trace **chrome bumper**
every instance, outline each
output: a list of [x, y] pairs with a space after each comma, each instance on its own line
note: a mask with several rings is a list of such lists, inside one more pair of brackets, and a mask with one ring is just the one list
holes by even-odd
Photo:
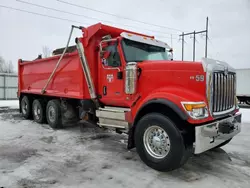
[[194, 154], [198, 154], [213, 148], [228, 140], [233, 137], [241, 131], [241, 113], [237, 113], [237, 114], [228, 118], [221, 120], [208, 124], [200, 126], [195, 127], [195, 135]]

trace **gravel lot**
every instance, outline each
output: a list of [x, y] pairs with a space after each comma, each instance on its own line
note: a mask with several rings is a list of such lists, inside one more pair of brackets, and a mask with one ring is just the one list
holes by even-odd
[[250, 188], [250, 109], [243, 109], [244, 120], [242, 132], [237, 136], [225, 147], [196, 156], [193, 156], [183, 168], [167, 173], [158, 172], [149, 168], [141, 162], [135, 150], [129, 151], [126, 150], [126, 136], [104, 131], [96, 127], [85, 127], [83, 132], [80, 132], [78, 125], [66, 129], [54, 131], [46, 124], [41, 125], [29, 120], [24, 120], [15, 108], [8, 108], [3, 105], [0, 109], [0, 187], [9, 188], [19, 187], [24, 188], [45, 188], [50, 187], [55, 188], [74, 187], [95, 188], [100, 187], [104, 188], [132, 187], [144, 188], [149, 187], [171, 187], [186, 188], [190, 187], [194, 188], [219, 187], [225, 188], [239, 187]]

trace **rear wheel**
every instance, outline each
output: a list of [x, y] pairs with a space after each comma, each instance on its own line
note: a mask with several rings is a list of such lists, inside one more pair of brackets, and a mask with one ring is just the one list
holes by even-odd
[[34, 121], [38, 123], [44, 123], [46, 118], [45, 117], [45, 109], [41, 100], [36, 99], [36, 100], [33, 101], [32, 108], [32, 112]]
[[[135, 133], [135, 142], [137, 151], [140, 157], [145, 164], [152, 168], [156, 170], [163, 171], [168, 171], [173, 170], [180, 167], [183, 163], [186, 151], [183, 139], [181, 134], [179, 130], [171, 120], [167, 117], [161, 114], [156, 113], [152, 113], [146, 115], [137, 123]], [[185, 161], [187, 160], [185, 157]]]
[[21, 112], [23, 117], [27, 119], [31, 118], [31, 103], [28, 97], [26, 96], [24, 96], [21, 101]]
[[61, 108], [60, 101], [58, 100], [50, 100], [47, 105], [46, 108], [46, 118], [48, 123], [52, 128], [57, 129], [62, 128], [62, 123]]

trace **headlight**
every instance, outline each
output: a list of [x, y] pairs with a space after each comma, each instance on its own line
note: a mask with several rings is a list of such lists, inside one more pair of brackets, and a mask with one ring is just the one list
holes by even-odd
[[191, 118], [196, 119], [202, 119], [208, 117], [208, 110], [206, 104], [203, 102], [182, 102], [182, 104], [184, 108]]

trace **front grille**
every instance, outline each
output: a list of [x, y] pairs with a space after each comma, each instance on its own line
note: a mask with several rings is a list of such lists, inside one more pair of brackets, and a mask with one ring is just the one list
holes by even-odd
[[235, 101], [235, 80], [236, 78], [235, 73], [228, 72], [230, 73], [226, 74], [223, 72], [214, 72], [213, 75], [213, 103], [212, 107], [214, 114], [228, 110], [234, 107]]

